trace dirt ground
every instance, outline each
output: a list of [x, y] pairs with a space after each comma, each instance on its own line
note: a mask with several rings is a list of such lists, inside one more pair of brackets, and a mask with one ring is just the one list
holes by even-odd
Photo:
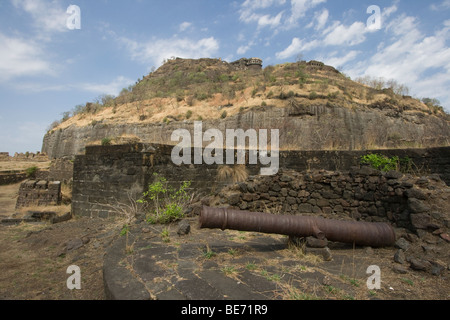
[[[100, 300], [105, 299], [103, 285], [103, 257], [111, 242], [119, 236], [124, 221], [119, 219], [98, 219], [76, 218], [69, 221], [52, 225], [48, 223], [23, 223], [11, 226], [0, 224], [0, 299], [9, 300]], [[436, 300], [450, 300], [450, 281], [448, 277], [448, 270], [444, 270], [440, 276], [434, 276], [429, 273], [408, 269], [406, 274], [395, 273], [393, 269], [395, 263], [392, 259], [397, 249], [393, 248], [374, 249], [368, 248], [359, 248], [350, 252], [357, 259], [363, 259], [369, 256], [375, 259], [382, 269], [382, 290], [368, 290], [362, 279], [356, 281], [350, 278], [346, 279], [358, 293], [354, 297], [355, 299]], [[10, 186], [0, 186], [0, 218], [8, 217], [10, 212], [14, 212], [14, 196], [17, 192], [19, 184]], [[68, 290], [66, 282], [71, 274], [67, 274], [67, 268], [74, 264], [81, 268], [82, 290]], [[343, 299], [344, 295], [331, 295], [332, 299]], [[176, 224], [169, 227], [172, 233], [176, 232]], [[282, 254], [293, 255], [287, 247]], [[338, 271], [334, 276], [342, 278]], [[300, 299], [304, 296], [290, 295]], [[135, 226], [144, 229], [145, 225]], [[322, 268], [320, 264], [314, 268]]]

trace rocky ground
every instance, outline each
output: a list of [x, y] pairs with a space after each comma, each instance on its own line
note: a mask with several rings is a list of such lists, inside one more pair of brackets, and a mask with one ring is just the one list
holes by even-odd
[[[177, 298], [189, 298], [189, 292], [193, 298], [199, 292], [194, 286], [187, 290], [183, 285], [190, 284], [183, 275], [192, 275], [215, 285], [231, 282], [241, 288], [244, 283], [250, 287], [256, 283], [264, 284], [262, 293], [258, 291], [254, 298], [275, 299], [353, 299], [450, 300], [449, 261], [449, 241], [442, 238], [430, 237], [420, 238], [402, 229], [397, 229], [398, 240], [395, 247], [387, 248], [354, 247], [337, 243], [328, 243], [330, 257], [321, 249], [315, 253], [305, 254], [300, 248], [287, 245], [287, 237], [247, 232], [196, 229], [197, 217], [188, 218], [192, 230], [188, 235], [178, 236], [178, 225], [162, 226], [153, 226], [143, 222], [130, 226], [129, 246], [118, 253], [120, 264], [133, 274], [145, 272], [142, 267], [153, 263], [160, 276], [144, 282], [150, 297], [158, 297], [158, 284], [166, 283], [179, 289]], [[127, 239], [121, 235], [123, 219], [99, 219], [75, 218], [69, 221], [53, 224], [46, 222], [12, 225], [0, 224], [0, 299], [15, 300], [48, 300], [75, 299], [101, 300], [106, 298], [104, 287], [104, 263], [107, 252], [116, 244]], [[14, 209], [15, 186], [0, 186], [0, 206], [3, 218]], [[68, 290], [66, 282], [69, 276], [66, 269], [73, 264], [81, 268], [82, 290]], [[367, 289], [366, 282], [369, 276], [366, 272], [369, 265], [379, 265], [381, 272], [381, 289]], [[222, 282], [211, 281], [211, 274], [216, 279], [220, 278]], [[219, 298], [212, 294], [211, 299]]]

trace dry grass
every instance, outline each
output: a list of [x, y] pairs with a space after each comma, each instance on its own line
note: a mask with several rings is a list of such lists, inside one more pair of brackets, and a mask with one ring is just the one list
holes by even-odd
[[232, 180], [234, 183], [246, 181], [248, 177], [248, 171], [245, 165], [235, 165], [232, 167], [226, 165], [222, 165], [221, 167], [220, 165], [217, 173], [217, 177], [218, 181], [223, 181]]
[[29, 168], [34, 166], [40, 169], [41, 169], [45, 170], [50, 168], [51, 161], [42, 162], [30, 161], [0, 161], [0, 172], [5, 171], [24, 171]]
[[60, 216], [68, 212], [71, 212], [71, 205], [51, 206], [42, 206], [32, 205], [34, 206], [23, 207], [16, 210], [16, 218], [22, 218], [27, 215], [29, 211], [36, 212], [54, 212], [59, 216]]

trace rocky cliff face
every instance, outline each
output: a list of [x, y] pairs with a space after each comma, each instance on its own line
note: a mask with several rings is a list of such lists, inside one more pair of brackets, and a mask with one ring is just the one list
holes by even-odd
[[[384, 148], [395, 148], [428, 147], [448, 145], [450, 134], [449, 122], [442, 118], [430, 115], [426, 116], [421, 113], [394, 112], [390, 109], [384, 110], [365, 108], [353, 110], [336, 106], [325, 105], [307, 106], [303, 107], [301, 105], [288, 108], [260, 107], [222, 119], [203, 121], [203, 131], [213, 127], [220, 130], [225, 134], [225, 129], [280, 129], [280, 148], [284, 150], [288, 149], [301, 150], [358, 150]], [[168, 123], [138, 123], [130, 124], [124, 123], [118, 124], [98, 123], [80, 127], [74, 125], [47, 134], [44, 138], [42, 151], [48, 154], [50, 158], [58, 158], [83, 153], [86, 145], [107, 137], [133, 136], [144, 142], [176, 144], [170, 140], [171, 135], [174, 130], [182, 128], [193, 132], [194, 121], [185, 121]]]

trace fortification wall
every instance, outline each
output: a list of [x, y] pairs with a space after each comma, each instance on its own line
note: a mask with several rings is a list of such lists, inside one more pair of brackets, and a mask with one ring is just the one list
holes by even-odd
[[447, 199], [450, 193], [444, 182], [436, 175], [420, 178], [395, 172], [382, 173], [369, 167], [363, 167], [348, 171], [334, 171], [316, 170], [306, 173], [290, 170], [285, 170], [273, 176], [262, 176], [251, 178], [248, 181], [223, 189], [213, 204], [229, 205], [234, 208], [256, 212], [267, 212], [287, 214], [296, 214], [317, 215], [327, 217], [334, 216], [339, 219], [360, 220], [375, 222], [389, 222], [397, 227], [405, 228], [415, 232], [421, 236], [426, 236], [427, 232], [443, 231], [450, 226], [450, 216], [445, 205], [440, 207], [436, 198]]
[[5, 185], [14, 184], [20, 182], [26, 179], [27, 178], [27, 174], [23, 172], [3, 172], [1, 173], [0, 174], [0, 187], [1, 185]]
[[29, 180], [21, 184], [16, 204], [16, 208], [27, 207], [35, 205], [40, 206], [49, 206], [60, 205], [62, 200], [61, 193], [61, 183], [58, 181], [36, 180]]
[[[131, 144], [127, 145], [86, 147], [86, 155], [80, 155], [75, 158], [74, 165], [72, 200], [72, 210], [74, 215], [107, 217], [115, 213], [111, 206], [120, 203], [129, 203], [129, 196], [137, 200], [153, 178], [153, 173], [157, 173], [163, 176], [171, 183], [176, 185], [183, 181], [191, 181], [193, 190], [206, 195], [219, 191], [226, 186], [232, 184], [233, 180], [219, 181], [219, 167], [215, 165], [185, 165], [177, 166], [172, 163], [171, 158], [172, 146], [152, 144]], [[281, 151], [280, 156], [280, 171], [292, 170], [301, 173], [313, 170], [344, 171], [353, 171], [360, 166], [360, 157], [369, 152], [351, 151]], [[431, 174], [436, 174], [436, 179], [440, 178], [450, 184], [450, 148], [437, 148], [433, 149], [384, 150], [375, 152], [391, 156], [397, 155], [401, 157], [409, 156], [416, 165]], [[258, 175], [261, 165], [246, 165], [250, 177]]]

